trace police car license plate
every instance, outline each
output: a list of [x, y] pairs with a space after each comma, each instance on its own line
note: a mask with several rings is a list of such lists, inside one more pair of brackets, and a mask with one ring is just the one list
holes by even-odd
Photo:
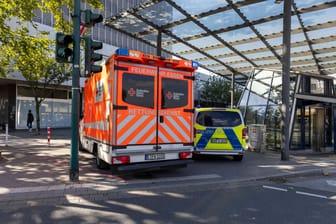
[[163, 153], [152, 153], [150, 154], [145, 154], [145, 160], [156, 160], [165, 159], [165, 154]]
[[227, 139], [223, 138], [212, 138], [211, 141], [211, 143], [220, 144], [222, 144], [227, 143]]

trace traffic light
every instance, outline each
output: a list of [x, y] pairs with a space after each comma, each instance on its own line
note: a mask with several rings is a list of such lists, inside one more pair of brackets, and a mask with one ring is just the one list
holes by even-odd
[[96, 61], [98, 61], [102, 60], [102, 55], [94, 52], [96, 50], [102, 49], [103, 45], [102, 42], [92, 40], [90, 35], [84, 37], [85, 43], [85, 76], [87, 76], [93, 73], [101, 72], [102, 70], [102, 66], [93, 64]]
[[100, 14], [94, 13], [90, 10], [88, 9], [84, 11], [85, 13], [85, 27], [91, 27], [95, 25], [97, 23], [99, 23], [103, 21], [103, 16]]
[[60, 63], [72, 63], [73, 51], [70, 47], [69, 49], [69, 44], [73, 43], [73, 37], [72, 35], [64, 34], [60, 32], [57, 32], [56, 35], [56, 52], [55, 50], [56, 61]]

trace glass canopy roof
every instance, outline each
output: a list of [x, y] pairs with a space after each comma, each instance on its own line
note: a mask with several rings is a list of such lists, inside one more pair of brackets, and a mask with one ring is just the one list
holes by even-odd
[[[252, 69], [258, 67], [276, 69], [281, 69], [283, 18], [283, 0], [251, 0], [247, 1], [237, 0], [153, 0], [144, 2], [140, 5], [105, 19], [104, 24], [112, 28], [127, 34], [154, 47], [159, 47], [162, 51], [180, 58], [198, 61], [202, 67], [216, 74], [230, 78], [232, 73], [241, 74], [235, 80], [244, 83]], [[336, 74], [336, 1], [306, 0], [293, 0], [291, 22], [291, 71], [324, 75]], [[161, 32], [161, 42], [157, 37]]]

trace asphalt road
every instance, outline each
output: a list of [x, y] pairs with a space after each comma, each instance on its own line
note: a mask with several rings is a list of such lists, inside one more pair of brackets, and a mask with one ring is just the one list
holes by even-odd
[[227, 183], [217, 183], [198, 185], [180, 184], [168, 183], [153, 187], [147, 184], [142, 187], [131, 188], [113, 195], [106, 194], [106, 197], [94, 198], [88, 198], [84, 196], [79, 200], [68, 200], [68, 204], [57, 204], [38, 206], [32, 204], [28, 207], [1, 209], [0, 213], [1, 223], [123, 223], [163, 224], [182, 223], [234, 223], [279, 224], [336, 223], [336, 202], [333, 197], [336, 193], [330, 190], [326, 191], [320, 189], [321, 186], [332, 179], [318, 176], [303, 179], [297, 177], [290, 180], [256, 181], [231, 184]]
[[[0, 169], [0, 211], [1, 223], [141, 223], [145, 224], [198, 223], [304, 223], [336, 223], [334, 212], [336, 203], [335, 154], [293, 154], [290, 161], [281, 161], [279, 154], [270, 152], [264, 154], [247, 152], [242, 162], [236, 162], [229, 158], [209, 157], [196, 160], [186, 168], [133, 175], [117, 175], [110, 170], [99, 170], [95, 168], [93, 155], [80, 152], [80, 184], [68, 184], [69, 140], [61, 136], [53, 140], [51, 146], [47, 146], [44, 138], [33, 138], [22, 132], [23, 136], [11, 137], [12, 141], [3, 153]], [[304, 178], [299, 175], [310, 175]]]

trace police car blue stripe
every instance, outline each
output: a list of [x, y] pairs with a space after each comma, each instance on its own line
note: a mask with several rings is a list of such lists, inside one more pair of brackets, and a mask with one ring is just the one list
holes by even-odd
[[196, 147], [201, 148], [205, 148], [208, 142], [211, 138], [214, 133], [216, 129], [217, 128], [206, 128], [206, 130], [202, 131], [202, 135], [197, 144]]
[[223, 132], [224, 131], [234, 150], [238, 150], [243, 148], [238, 138], [235, 133], [232, 129], [227, 129], [223, 128]]

